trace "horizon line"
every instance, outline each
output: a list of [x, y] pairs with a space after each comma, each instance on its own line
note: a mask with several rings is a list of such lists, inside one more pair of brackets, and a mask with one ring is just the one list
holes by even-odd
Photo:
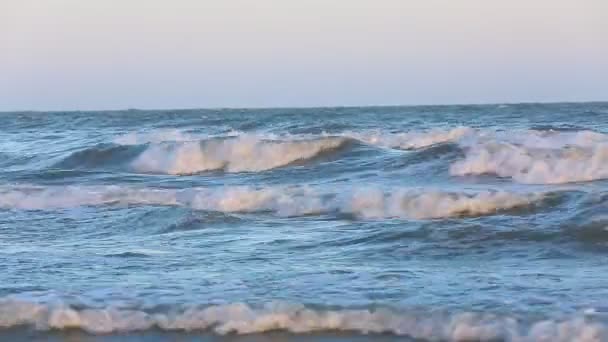
[[511, 102], [488, 102], [466, 103], [428, 104], [377, 104], [355, 105], [330, 105], [310, 106], [306, 105], [298, 106], [240, 106], [196, 107], [155, 108], [136, 107], [109, 109], [64, 109], [42, 110], [38, 109], [12, 110], [0, 110], [0, 113], [64, 113], [87, 112], [101, 112], [156, 111], [181, 111], [204, 110], [254, 110], [309, 109], [330, 109], [377, 108], [421, 107], [439, 107], [462, 106], [474, 106], [527, 105], [542, 104], [546, 105], [569, 104], [608, 104], [608, 99], [606, 100], [590, 100], [558, 101], [533, 101]]

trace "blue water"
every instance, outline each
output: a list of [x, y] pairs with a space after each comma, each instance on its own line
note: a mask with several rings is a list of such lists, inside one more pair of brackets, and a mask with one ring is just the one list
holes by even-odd
[[479, 341], [608, 341], [608, 143], [608, 103], [282, 109], [0, 113], [0, 340], [183, 341], [361, 341], [366, 340]]

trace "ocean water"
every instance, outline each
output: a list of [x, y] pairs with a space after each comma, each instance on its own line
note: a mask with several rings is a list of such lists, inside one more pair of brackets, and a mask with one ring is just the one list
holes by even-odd
[[608, 103], [561, 104], [228, 110], [189, 110], [86, 112], [34, 112], [0, 113], [0, 341], [565, 341], [608, 341]]

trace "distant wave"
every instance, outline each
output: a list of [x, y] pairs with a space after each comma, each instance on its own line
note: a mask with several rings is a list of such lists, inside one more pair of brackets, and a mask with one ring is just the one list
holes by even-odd
[[119, 253], [107, 254], [106, 257], [123, 258], [146, 258], [151, 256], [147, 254], [142, 252], [121, 252]]
[[253, 306], [242, 303], [202, 306], [176, 306], [168, 310], [150, 312], [136, 308], [101, 307], [76, 309], [63, 302], [49, 304], [7, 297], [0, 299], [0, 329], [26, 326], [41, 330], [80, 329], [92, 334], [122, 333], [155, 329], [170, 331], [207, 331], [221, 335], [232, 333], [239, 334], [249, 334], [280, 330], [298, 334], [326, 331], [339, 331], [369, 334], [389, 334], [430, 341], [598, 341], [608, 339], [608, 332], [605, 324], [591, 320], [583, 315], [559, 320], [550, 319], [522, 322], [513, 317], [471, 312], [451, 313], [394, 310], [390, 309], [332, 309], [312, 308], [304, 305], [279, 302], [272, 302], [259, 306]]
[[333, 214], [352, 215], [356, 217], [369, 219], [380, 218], [400, 218], [427, 219], [466, 216], [488, 215], [511, 209], [530, 206], [543, 199], [543, 194], [521, 194], [498, 191], [488, 191], [469, 193], [463, 192], [459, 193], [414, 189], [395, 189], [387, 192], [377, 188], [333, 189], [323, 189], [311, 187], [272, 187], [262, 188], [240, 187], [198, 188], [182, 190], [107, 186], [51, 186], [47, 187], [0, 187], [0, 209], [49, 210], [81, 206], [116, 205], [145, 205], [184, 206], [199, 210], [233, 213], [240, 212], [266, 212], [281, 216], [295, 216]]

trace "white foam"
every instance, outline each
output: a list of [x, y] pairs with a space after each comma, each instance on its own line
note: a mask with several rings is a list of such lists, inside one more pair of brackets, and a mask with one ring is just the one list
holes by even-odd
[[348, 131], [340, 133], [302, 134], [275, 134], [267, 132], [249, 132], [231, 131], [223, 134], [215, 135], [209, 135], [195, 134], [177, 129], [161, 129], [139, 132], [132, 132], [121, 135], [114, 139], [114, 143], [125, 145], [133, 145], [151, 143], [176, 142], [190, 142], [213, 138], [238, 137], [242, 136], [250, 138], [254, 137], [260, 140], [274, 140], [293, 141], [323, 139], [330, 137], [341, 137], [353, 139], [372, 145], [391, 148], [408, 149], [413, 149], [426, 147], [440, 143], [455, 141], [465, 136], [475, 134], [476, 130], [468, 127], [461, 127], [445, 129], [432, 129], [424, 131], [390, 132], [380, 130]]
[[501, 177], [509, 177], [520, 183], [551, 184], [596, 180], [608, 178], [608, 135], [588, 131], [574, 132], [544, 132], [530, 131], [516, 133], [494, 134], [479, 137], [461, 142], [466, 151], [465, 159], [451, 165], [450, 174], [460, 176], [474, 174], [495, 174]]
[[198, 140], [190, 141], [180, 133], [157, 133], [154, 139], [166, 140], [167, 138], [182, 142], [176, 145], [156, 144], [149, 147], [132, 165], [137, 171], [176, 174], [189, 174], [208, 170], [223, 169], [229, 172], [248, 171], [262, 171], [286, 165], [297, 160], [311, 158], [325, 150], [337, 147], [347, 139], [355, 139], [370, 145], [387, 148], [406, 149], [417, 149], [447, 142], [458, 143], [466, 152], [465, 158], [451, 165], [450, 174], [458, 176], [477, 174], [495, 174], [502, 177], [509, 177], [520, 183], [554, 184], [602, 179], [608, 178], [608, 135], [591, 131], [564, 132], [558, 131], [517, 130], [499, 131], [488, 129], [475, 129], [467, 127], [457, 127], [452, 129], [437, 129], [426, 131], [397, 132], [373, 131], [345, 132], [332, 136], [326, 133], [318, 135], [273, 135], [265, 133], [248, 134], [233, 132], [233, 139], [207, 140], [199, 144]]
[[[184, 135], [181, 131], [155, 132], [152, 136], [142, 135], [124, 136], [117, 140], [120, 143], [132, 143], [155, 142], [132, 163], [132, 167], [139, 172], [177, 174], [190, 174], [212, 170], [223, 170], [227, 172], [263, 171], [287, 165], [293, 162], [312, 158], [326, 150], [337, 148], [351, 138], [368, 144], [381, 147], [405, 149], [421, 148], [444, 142], [455, 141], [475, 131], [471, 128], [459, 127], [451, 130], [434, 130], [423, 132], [388, 133], [380, 132], [346, 132], [332, 136], [326, 133], [319, 135], [275, 135], [268, 133], [254, 133], [250, 134], [234, 132], [223, 139], [216, 138], [199, 141], [190, 135]], [[177, 144], [158, 144], [162, 141], [177, 141]]]
[[608, 333], [604, 324], [589, 321], [584, 316], [561, 320], [547, 320], [528, 323], [523, 323], [513, 318], [490, 314], [470, 313], [445, 314], [418, 312], [408, 312], [386, 309], [342, 309], [332, 310], [312, 309], [303, 305], [278, 302], [272, 302], [260, 307], [254, 307], [241, 303], [195, 307], [177, 307], [168, 312], [150, 313], [137, 309], [126, 310], [112, 307], [76, 310], [63, 303], [48, 304], [5, 298], [0, 301], [0, 327], [7, 328], [23, 325], [31, 326], [39, 330], [64, 329], [81, 329], [93, 334], [123, 333], [157, 328], [170, 331], [207, 331], [222, 335], [229, 333], [248, 334], [279, 330], [295, 333], [305, 333], [325, 331], [344, 331], [363, 334], [384, 333], [434, 341], [478, 341], [501, 340], [517, 342], [532, 341], [564, 342], [568, 341], [589, 342], [598, 342], [608, 338]]
[[341, 135], [353, 138], [368, 144], [382, 147], [402, 149], [415, 149], [422, 148], [445, 142], [454, 142], [476, 132], [474, 129], [467, 127], [458, 127], [451, 129], [435, 129], [427, 131], [416, 132], [416, 131], [409, 132], [391, 133], [379, 131], [355, 132], [346, 132]]
[[454, 193], [431, 190], [411, 189], [395, 189], [388, 192], [378, 188], [336, 188], [332, 189], [302, 186], [257, 188], [243, 187], [195, 188], [185, 190], [144, 188], [109, 186], [69, 186], [65, 187], [0, 187], [0, 209], [49, 210], [82, 206], [90, 206], [114, 204], [119, 205], [146, 205], [183, 206], [201, 210], [225, 212], [267, 212], [280, 216], [296, 216], [341, 213], [367, 219], [380, 218], [401, 218], [424, 219], [451, 217], [466, 215], [472, 216], [492, 214], [498, 211], [527, 206], [543, 197], [543, 194], [519, 194], [500, 191], [496, 192]]
[[571, 132], [555, 131], [521, 130], [517, 130], [497, 131], [488, 129], [477, 130], [472, 134], [468, 134], [462, 139], [458, 141], [462, 146], [467, 147], [477, 144], [502, 142], [524, 147], [544, 149], [558, 149], [570, 146], [587, 147], [593, 147], [599, 144], [608, 142], [608, 135], [587, 130]]
[[138, 132], [131, 132], [119, 136], [114, 139], [115, 143], [123, 145], [136, 145], [150, 143], [175, 142], [199, 141], [203, 136], [193, 134], [177, 129], [159, 129], [157, 130]]
[[342, 138], [327, 138], [312, 140], [273, 141], [265, 140], [255, 135], [241, 135], [235, 138], [206, 140], [202, 142], [189, 142], [177, 144], [158, 144], [150, 146], [131, 164], [135, 170], [142, 172], [176, 174], [190, 174], [205, 171], [222, 169], [227, 172], [262, 171], [284, 166], [299, 160], [311, 159], [324, 151], [337, 148], [347, 141]]
[[388, 133], [379, 131], [347, 132], [336, 134], [325, 133], [316, 135], [308, 134], [297, 135], [285, 134], [280, 135], [261, 132], [252, 133], [232, 132], [217, 136], [202, 136], [169, 129], [125, 134], [115, 139], [116, 143], [130, 145], [152, 143], [131, 165], [136, 171], [152, 173], [183, 174], [191, 174], [205, 171], [222, 169], [228, 172], [263, 171], [287, 165], [295, 161], [310, 159], [326, 150], [336, 148], [352, 138], [367, 144], [386, 148], [409, 149], [421, 148], [444, 142], [456, 141], [476, 131], [466, 127], [458, 127], [453, 129], [445, 130], [438, 129], [421, 132]]

